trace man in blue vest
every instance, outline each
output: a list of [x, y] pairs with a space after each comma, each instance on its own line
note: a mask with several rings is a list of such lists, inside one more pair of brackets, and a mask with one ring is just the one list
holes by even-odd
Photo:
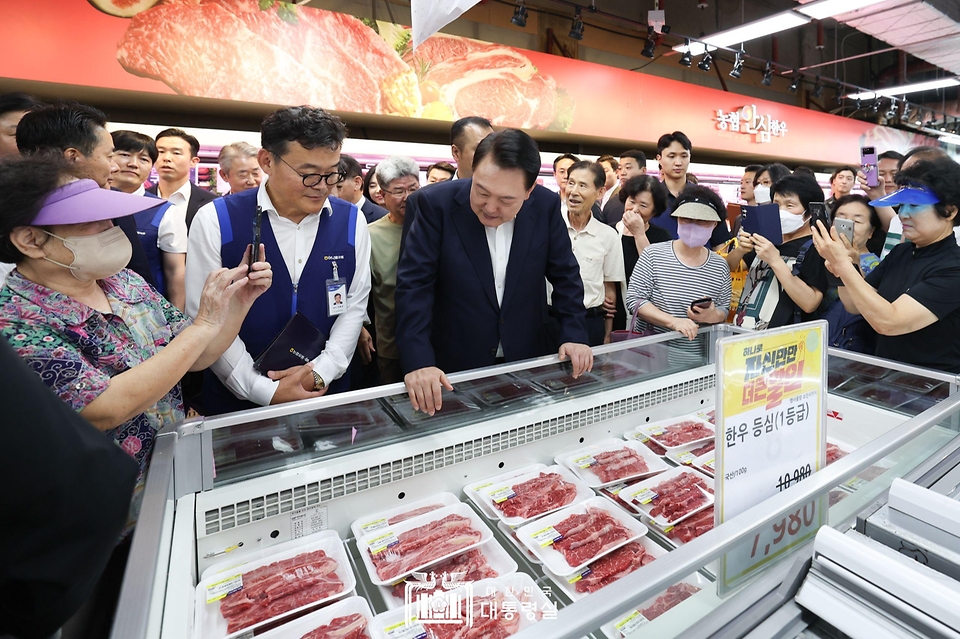
[[[224, 197], [200, 208], [189, 234], [187, 258], [187, 314], [195, 315], [206, 274], [224, 264], [238, 261], [252, 240], [254, 219], [261, 210], [261, 242], [268, 260], [277, 265], [274, 286], [253, 305], [233, 345], [208, 370], [204, 381], [203, 406], [208, 415], [316, 397], [350, 388], [347, 373], [364, 319], [370, 287], [370, 244], [365, 219], [356, 206], [330, 195], [343, 176], [339, 168], [340, 150], [347, 131], [339, 118], [321, 109], [303, 106], [280, 109], [264, 118], [258, 162], [266, 178], [259, 187]], [[298, 312], [328, 337], [322, 353], [306, 364], [262, 375], [254, 369], [254, 361], [271, 343]]]

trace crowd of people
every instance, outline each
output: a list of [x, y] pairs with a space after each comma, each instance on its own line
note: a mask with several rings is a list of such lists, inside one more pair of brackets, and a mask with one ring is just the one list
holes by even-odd
[[[19, 358], [56, 397], [136, 461], [126, 522], [115, 531], [123, 548], [135, 523], [156, 431], [193, 411], [208, 415], [306, 399], [382, 383], [404, 383], [413, 407], [434, 415], [452, 386], [446, 374], [553, 353], [568, 361], [575, 377], [592, 368], [592, 347], [611, 342], [616, 331], [637, 335], [675, 331], [692, 342], [704, 326], [728, 322], [758, 331], [823, 317], [829, 321], [831, 345], [938, 370], [960, 373], [960, 217], [960, 166], [936, 147], [879, 155], [879, 185], [870, 186], [862, 170], [842, 165], [831, 174], [829, 198], [808, 169], [775, 163], [745, 167], [739, 201], [727, 204], [689, 172], [694, 143], [681, 131], [666, 132], [657, 143], [658, 178], [648, 174], [647, 156], [636, 148], [588, 161], [566, 152], [552, 162], [559, 193], [538, 184], [542, 160], [535, 140], [520, 130], [499, 130], [480, 117], [463, 118], [451, 126], [451, 159], [427, 167], [424, 181], [415, 159], [392, 155], [369, 169], [341, 151], [347, 132], [340, 118], [316, 107], [283, 107], [262, 120], [260, 148], [242, 142], [225, 145], [219, 155], [220, 175], [230, 188], [224, 197], [200, 188], [189, 177], [199, 162], [200, 142], [183, 129], [167, 128], [153, 138], [131, 130], [108, 132], [106, 114], [78, 103], [43, 104], [25, 94], [6, 94], [0, 98], [0, 250], [5, 281], [0, 292], [0, 349]], [[261, 357], [298, 317], [322, 336], [322, 351], [279, 370], [263, 369]], [[781, 232], [777, 240], [743, 229], [741, 207], [772, 204]], [[837, 233], [833, 220], [849, 221], [853, 236]], [[54, 631], [64, 619], [44, 619], [39, 625]]]

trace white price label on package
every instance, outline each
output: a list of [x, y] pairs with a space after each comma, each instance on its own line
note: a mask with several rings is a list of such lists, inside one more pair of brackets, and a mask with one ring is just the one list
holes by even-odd
[[375, 520], [362, 524], [360, 527], [364, 535], [381, 530], [388, 527], [388, 523], [386, 519], [383, 518]]
[[416, 616], [404, 621], [384, 628], [384, 632], [389, 639], [424, 639], [428, 636], [426, 630], [422, 624], [418, 622]]
[[593, 455], [586, 455], [573, 460], [573, 463], [583, 470], [589, 468], [597, 463]]
[[243, 586], [243, 582], [242, 575], [235, 575], [207, 586], [206, 603], [210, 604], [220, 600], [232, 593], [241, 590]]
[[390, 547], [400, 543], [395, 533], [391, 531], [377, 537], [369, 542], [368, 549], [370, 553], [376, 555], [386, 550]]
[[651, 622], [638, 611], [634, 612], [618, 621], [614, 625], [621, 637], [627, 637], [643, 626]]
[[512, 487], [507, 486], [505, 487], [501, 487], [487, 492], [490, 499], [496, 503], [501, 503], [515, 496], [515, 492]]
[[563, 538], [563, 535], [552, 526], [549, 527], [536, 532], [532, 533], [531, 537], [542, 547], [546, 547]]

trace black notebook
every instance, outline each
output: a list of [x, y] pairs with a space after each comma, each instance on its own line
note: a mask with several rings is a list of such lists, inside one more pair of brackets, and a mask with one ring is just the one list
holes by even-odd
[[258, 372], [265, 375], [269, 371], [279, 371], [309, 363], [321, 354], [328, 337], [313, 325], [303, 314], [297, 312], [266, 349], [255, 359], [254, 366]]
[[779, 213], [780, 207], [775, 202], [757, 206], [742, 205], [742, 228], [746, 233], [758, 234], [767, 239], [775, 245], [779, 245], [783, 243]]

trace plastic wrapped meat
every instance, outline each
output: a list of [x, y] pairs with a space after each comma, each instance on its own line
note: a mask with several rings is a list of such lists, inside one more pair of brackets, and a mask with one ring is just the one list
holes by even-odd
[[378, 553], [370, 553], [379, 577], [385, 581], [408, 573], [437, 559], [478, 543], [482, 537], [482, 532], [474, 529], [470, 519], [456, 514], [451, 514], [443, 518], [404, 532], [397, 536], [397, 543]]
[[510, 487], [516, 495], [500, 502], [494, 502], [494, 506], [503, 512], [506, 517], [518, 517], [528, 519], [571, 503], [576, 497], [577, 491], [576, 486], [566, 481], [559, 474], [541, 472], [539, 476]]
[[433, 511], [444, 507], [444, 504], [439, 503], [426, 506], [392, 516], [388, 519], [387, 524], [390, 525], [396, 524]]
[[676, 524], [667, 534], [669, 538], [682, 543], [687, 543], [714, 528], [714, 507], [712, 506]]
[[636, 440], [642, 443], [655, 454], [659, 456], [664, 456], [666, 453], [666, 449], [651, 439], [647, 438], [645, 439], [641, 438], [641, 439]]
[[241, 589], [227, 595], [220, 601], [220, 611], [227, 623], [229, 632], [233, 633], [260, 622], [339, 593], [345, 586], [336, 573], [338, 566], [336, 561], [321, 550], [317, 550], [259, 568], [243, 575], [243, 585]]
[[367, 621], [364, 616], [358, 613], [335, 618], [329, 623], [314, 630], [301, 637], [301, 639], [369, 639], [369, 635], [365, 632], [367, 625]]
[[[514, 401], [518, 401], [542, 393], [529, 384], [525, 382], [517, 380], [509, 380], [502, 383], [484, 385], [474, 391], [475, 395], [482, 401], [490, 405], [498, 405]], [[463, 384], [457, 387], [462, 388]]]
[[590, 573], [576, 582], [575, 587], [577, 592], [586, 593], [594, 592], [649, 563], [656, 558], [647, 552], [641, 544], [636, 542], [631, 542], [594, 562], [589, 567]]
[[699, 508], [710, 500], [703, 492], [713, 493], [703, 478], [691, 472], [686, 472], [678, 476], [658, 484], [651, 489], [656, 495], [652, 501], [653, 507], [648, 515], [655, 518], [659, 517], [670, 522], [676, 521]]
[[647, 619], [651, 621], [662, 615], [683, 601], [700, 591], [698, 587], [682, 582], [671, 587], [662, 595], [655, 600], [654, 604], [647, 608], [640, 610], [641, 614]]
[[671, 447], [675, 447], [710, 437], [714, 437], [714, 431], [707, 425], [701, 421], [693, 420], [686, 420], [684, 421], [670, 425], [663, 429], [663, 433], [654, 436], [658, 443], [664, 446]]
[[592, 374], [606, 381], [630, 380], [636, 378], [639, 371], [619, 363], [613, 362], [602, 362], [604, 363], [595, 364], [592, 370]]
[[[430, 594], [442, 588], [442, 576], [461, 572], [464, 576], [460, 581], [471, 582], [478, 581], [482, 579], [497, 577], [498, 573], [490, 567], [485, 556], [479, 549], [473, 549], [429, 568], [429, 572], [436, 576], [435, 586], [431, 588], [418, 587], [416, 593]], [[405, 599], [405, 590], [408, 583], [417, 583], [412, 579], [408, 579], [393, 586], [392, 591], [393, 596], [401, 600]]]
[[590, 466], [590, 471], [597, 475], [603, 483], [615, 481], [621, 478], [635, 476], [648, 472], [649, 468], [645, 460], [634, 450], [626, 446], [614, 451], [606, 451], [594, 454], [593, 457], [596, 463]]
[[568, 564], [572, 567], [581, 565], [600, 555], [607, 549], [629, 538], [633, 534], [615, 519], [605, 510], [597, 508], [589, 508], [585, 514], [578, 514], [568, 517], [553, 527], [564, 537], [553, 543], [552, 547], [563, 555]]
[[424, 622], [423, 626], [427, 631], [429, 639], [502, 639], [516, 633], [519, 629], [521, 615], [516, 613], [510, 615], [512, 619], [507, 619], [504, 610], [505, 596], [501, 593], [485, 596], [475, 595], [471, 598], [464, 598], [460, 604], [460, 619], [468, 618], [467, 606], [472, 604], [474, 625], [467, 627], [462, 624], [445, 624]]
[[832, 443], [828, 443], [826, 453], [826, 462], [828, 466], [846, 455], [846, 453], [840, 449], [837, 445]]
[[701, 446], [692, 450], [691, 453], [694, 457], [698, 457], [707, 453], [711, 451], [715, 450], [715, 441], [709, 441]]

